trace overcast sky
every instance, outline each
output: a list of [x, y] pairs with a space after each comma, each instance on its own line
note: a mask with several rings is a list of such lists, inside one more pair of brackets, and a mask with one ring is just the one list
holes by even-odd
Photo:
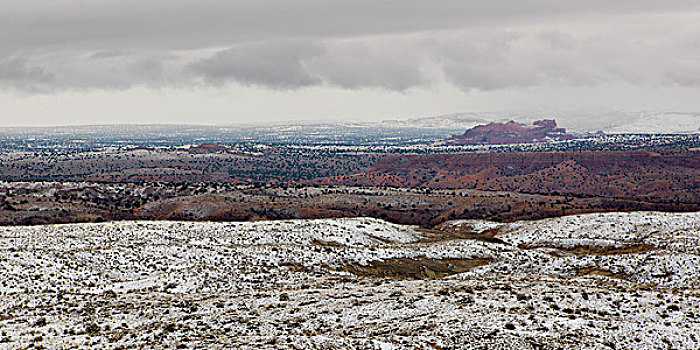
[[0, 5], [0, 126], [123, 123], [166, 123], [221, 124], [283, 120], [375, 120], [436, 115], [455, 112], [500, 111], [539, 112], [557, 117], [561, 124], [583, 112], [671, 110], [676, 111], [700, 111], [700, 0], [395, 0], [188, 0], [1, 0]]

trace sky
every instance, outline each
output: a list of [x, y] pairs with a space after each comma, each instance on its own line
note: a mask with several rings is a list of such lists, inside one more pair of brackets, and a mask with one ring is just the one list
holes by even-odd
[[261, 0], [1, 0], [0, 5], [0, 126], [29, 126], [132, 123], [223, 124], [292, 120], [379, 120], [438, 115], [459, 112], [513, 111], [545, 114], [559, 119], [561, 124], [580, 122], [581, 114], [615, 116], [609, 111], [700, 111], [700, 0], [499, 0], [477, 1], [455, 0]]

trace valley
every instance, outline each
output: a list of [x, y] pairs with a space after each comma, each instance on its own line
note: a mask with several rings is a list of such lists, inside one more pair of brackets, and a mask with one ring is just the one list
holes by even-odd
[[[264, 129], [144, 127], [132, 135], [131, 129], [84, 127], [82, 139], [58, 130], [38, 130], [36, 138], [22, 138], [17, 130], [0, 140], [0, 347], [0, 349], [129, 349], [133, 348], [220, 349], [563, 349], [657, 348], [694, 349], [700, 347], [700, 272], [700, 134], [568, 134], [551, 120], [527, 126], [503, 123], [465, 132], [463, 143], [445, 138], [446, 130], [380, 128], [365, 136], [363, 127], [277, 127]], [[248, 141], [246, 132], [262, 139]]]

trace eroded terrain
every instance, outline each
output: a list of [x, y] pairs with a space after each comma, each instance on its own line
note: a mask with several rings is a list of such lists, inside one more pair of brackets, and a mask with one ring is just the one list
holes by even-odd
[[700, 215], [694, 213], [675, 214], [648, 212], [583, 215], [506, 224], [484, 221], [465, 220], [448, 222], [430, 231], [369, 218], [269, 221], [236, 223], [178, 222], [126, 222], [14, 227], [0, 228], [0, 348], [209, 348], [290, 349], [298, 348], [425, 349], [559, 349], [661, 348], [692, 349], [700, 348], [700, 241]]
[[373, 217], [400, 224], [419, 225], [427, 229], [455, 219], [482, 219], [505, 222], [536, 219], [594, 212], [629, 211], [700, 211], [700, 203], [662, 203], [610, 197], [529, 194], [504, 191], [487, 191], [471, 189], [419, 189], [335, 186], [331, 187], [220, 184], [216, 183], [140, 183], [0, 182], [0, 225], [60, 224], [120, 220], [231, 221], [338, 218], [347, 217]]

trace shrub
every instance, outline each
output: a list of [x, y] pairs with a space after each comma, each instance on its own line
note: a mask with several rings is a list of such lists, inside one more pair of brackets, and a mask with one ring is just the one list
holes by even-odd
[[88, 324], [85, 328], [85, 332], [92, 335], [97, 334], [99, 333], [101, 329], [99, 325], [96, 323], [95, 322]]

